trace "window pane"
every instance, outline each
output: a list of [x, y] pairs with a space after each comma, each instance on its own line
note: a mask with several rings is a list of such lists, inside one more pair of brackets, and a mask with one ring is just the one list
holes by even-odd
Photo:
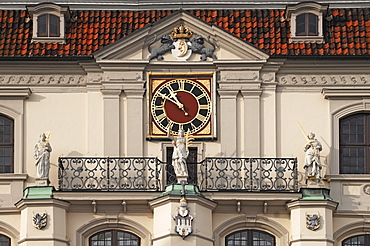
[[14, 171], [13, 168], [13, 148], [14, 150], [13, 141], [13, 134], [14, 136], [13, 129], [13, 124], [14, 126], [13, 120], [2, 115], [0, 115], [0, 169], [0, 173], [11, 173]]
[[317, 29], [318, 17], [316, 15], [312, 14], [308, 14], [309, 20], [309, 35], [317, 35], [318, 33]]
[[296, 21], [296, 35], [299, 36], [303, 36], [301, 35], [305, 36], [306, 35], [305, 20], [305, 14], [300, 14], [302, 15], [297, 16]]
[[256, 230], [245, 230], [241, 231], [235, 232], [229, 235], [225, 238], [225, 245], [230, 246], [247, 246], [251, 245], [256, 246], [275, 246], [275, 237], [270, 234], [262, 231]]
[[11, 242], [9, 237], [8, 237], [4, 235], [0, 234], [0, 246], [10, 246], [10, 242]]
[[46, 37], [48, 35], [47, 32], [47, 15], [42, 15], [38, 17], [38, 31], [37, 35], [41, 37]]
[[60, 36], [59, 27], [59, 21], [60, 23], [59, 17], [54, 15], [50, 15], [50, 21], [49, 32], [49, 36], [53, 37], [57, 37]]
[[90, 246], [114, 246], [119, 245], [124, 246], [122, 245], [133, 246], [139, 246], [140, 244], [140, 238], [133, 234], [128, 232], [113, 230], [108, 230], [110, 231], [106, 231], [100, 232], [90, 237]]
[[370, 235], [357, 235], [359, 236], [354, 236], [344, 240], [342, 243], [342, 246], [367, 246], [366, 242], [367, 243], [370, 242]]

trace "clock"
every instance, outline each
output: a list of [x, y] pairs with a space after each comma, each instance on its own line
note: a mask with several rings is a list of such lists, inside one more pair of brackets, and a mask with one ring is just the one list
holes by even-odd
[[212, 88], [213, 74], [200, 76], [170, 76], [169, 78], [152, 76], [150, 80], [149, 113], [150, 128], [149, 130], [151, 137], [166, 137], [169, 127], [173, 133], [178, 134], [181, 125], [185, 132], [189, 133], [195, 137], [215, 137], [213, 132], [214, 122], [214, 106]]

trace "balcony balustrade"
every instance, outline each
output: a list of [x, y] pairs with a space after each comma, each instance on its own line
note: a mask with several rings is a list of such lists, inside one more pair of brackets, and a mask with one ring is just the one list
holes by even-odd
[[[59, 157], [59, 172], [58, 174], [60, 191], [164, 191], [166, 185], [176, 183], [176, 178], [171, 164], [164, 163], [157, 158], [147, 158], [121, 157], [117, 158], [103, 157]], [[188, 163], [189, 177], [187, 183], [197, 185], [201, 191], [247, 191], [251, 192], [268, 191], [278, 191], [283, 192], [290, 191], [294, 192], [298, 191], [298, 183], [297, 158], [207, 158], [198, 163]]]

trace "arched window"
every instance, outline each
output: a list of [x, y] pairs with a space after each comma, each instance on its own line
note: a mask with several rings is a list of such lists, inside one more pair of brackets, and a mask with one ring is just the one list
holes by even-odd
[[139, 246], [140, 244], [140, 238], [132, 233], [118, 230], [109, 230], [105, 231], [99, 232], [90, 237], [89, 242], [89, 246], [124, 246]]
[[60, 19], [58, 16], [51, 14], [43, 14], [38, 17], [38, 34], [36, 34], [40, 37], [59, 37], [60, 35]]
[[318, 34], [318, 16], [314, 14], [310, 13], [303, 13], [305, 14], [301, 14], [296, 17], [296, 36], [317, 36]]
[[14, 163], [13, 159], [14, 155], [14, 121], [11, 119], [5, 116], [0, 114], [0, 173], [13, 173], [14, 171]]
[[10, 238], [2, 234], [0, 234], [0, 246], [9, 246], [11, 245], [11, 241]]
[[275, 246], [275, 237], [272, 235], [266, 232], [255, 230], [247, 229], [249, 230], [243, 230], [235, 232], [226, 236], [225, 241], [225, 246]]
[[350, 237], [346, 239], [342, 242], [342, 246], [366, 246], [370, 245], [370, 235], [368, 234], [362, 234], [364, 235], [359, 235]]
[[369, 165], [370, 157], [370, 114], [363, 113], [359, 113], [344, 118], [340, 120], [340, 151], [340, 174], [370, 174], [370, 163]]

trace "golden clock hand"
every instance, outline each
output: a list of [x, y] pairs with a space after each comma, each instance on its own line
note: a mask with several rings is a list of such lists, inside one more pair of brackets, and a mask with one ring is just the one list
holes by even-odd
[[180, 105], [174, 100], [166, 95], [162, 94], [163, 93], [158, 93], [158, 95], [165, 99], [169, 100], [170, 101], [178, 106]]
[[186, 117], [188, 114], [185, 110], [184, 107], [184, 105], [179, 101], [177, 97], [177, 93], [175, 93], [172, 91], [170, 91], [170, 95], [172, 99], [173, 98], [177, 103], [177, 105], [184, 113]]

